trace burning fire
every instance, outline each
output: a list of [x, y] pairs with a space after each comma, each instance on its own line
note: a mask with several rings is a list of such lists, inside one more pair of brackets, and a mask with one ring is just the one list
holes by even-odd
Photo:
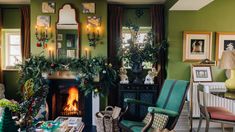
[[74, 112], [78, 111], [78, 98], [79, 94], [78, 93], [78, 89], [75, 87], [70, 87], [68, 91], [69, 93], [69, 95], [67, 99], [67, 103], [64, 105], [63, 110], [66, 112]]

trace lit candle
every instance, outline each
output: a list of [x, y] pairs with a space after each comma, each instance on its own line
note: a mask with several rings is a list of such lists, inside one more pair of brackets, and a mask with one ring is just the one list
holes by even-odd
[[46, 25], [45, 30], [45, 36], [47, 39], [48, 33], [47, 35], [48, 31], [48, 27]]
[[91, 59], [91, 50], [89, 50], [89, 59]]
[[88, 23], [87, 26], [87, 33], [89, 33], [90, 28], [89, 30], [90, 27]]
[[54, 60], [54, 50], [52, 50], [52, 60]]
[[99, 32], [100, 28], [98, 25], [97, 29], [97, 33], [99, 36]]
[[87, 60], [88, 54], [88, 50], [89, 49], [85, 48], [85, 56]]
[[38, 28], [36, 24], [35, 28], [36, 32], [35, 34], [37, 35], [38, 33], [37, 28]]
[[50, 47], [49, 49], [49, 58], [53, 57], [52, 56], [52, 52]]

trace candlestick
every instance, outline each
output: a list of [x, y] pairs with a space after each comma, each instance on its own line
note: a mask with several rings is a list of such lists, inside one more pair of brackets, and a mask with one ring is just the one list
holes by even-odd
[[88, 54], [88, 49], [86, 47], [85, 52], [85, 56], [87, 60]]
[[89, 50], [89, 59], [91, 59], [91, 50]]
[[52, 52], [52, 60], [54, 60], [54, 49]]
[[51, 59], [52, 56], [51, 49], [49, 49], [49, 58]]

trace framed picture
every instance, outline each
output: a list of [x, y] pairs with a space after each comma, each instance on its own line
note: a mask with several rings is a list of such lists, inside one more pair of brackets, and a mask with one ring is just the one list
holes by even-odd
[[48, 27], [50, 27], [50, 16], [37, 16], [37, 26]]
[[57, 39], [58, 41], [62, 41], [63, 39], [63, 34], [57, 34]]
[[193, 66], [192, 67], [192, 72], [193, 78], [193, 82], [211, 82], [212, 80], [211, 66], [207, 65], [195, 65]]
[[42, 13], [55, 13], [55, 2], [42, 2]]
[[200, 61], [206, 59], [207, 59], [211, 60], [212, 40], [212, 32], [193, 32], [185, 31], [183, 37], [183, 61]]
[[216, 61], [219, 61], [221, 59], [222, 53], [225, 50], [235, 50], [235, 32], [217, 32], [216, 35]]
[[62, 43], [61, 42], [57, 42], [57, 48], [62, 48]]
[[85, 13], [95, 13], [95, 3], [82, 3], [82, 12]]
[[97, 27], [101, 25], [101, 17], [93, 16], [88, 16], [87, 19], [87, 24], [88, 24], [92, 26]]
[[67, 50], [67, 57], [70, 58], [75, 58], [76, 56], [76, 51], [74, 50]]
[[76, 38], [75, 34], [66, 34], [66, 44], [68, 48], [75, 48], [75, 38], [76, 40], [75, 36]]

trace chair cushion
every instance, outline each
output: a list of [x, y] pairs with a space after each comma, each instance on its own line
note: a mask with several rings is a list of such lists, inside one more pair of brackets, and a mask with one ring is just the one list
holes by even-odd
[[134, 127], [141, 127], [141, 129], [146, 125], [142, 122], [139, 122], [127, 120], [122, 120], [120, 123], [121, 125], [125, 127], [130, 129]]
[[221, 107], [207, 107], [207, 109], [211, 119], [219, 120], [223, 120], [228, 121], [235, 122], [235, 114], [234, 114], [226, 109]]

